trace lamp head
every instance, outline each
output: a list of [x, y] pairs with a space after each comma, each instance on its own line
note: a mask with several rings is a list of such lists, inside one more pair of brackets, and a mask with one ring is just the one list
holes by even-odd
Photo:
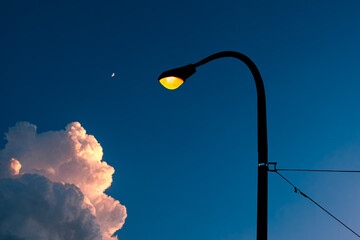
[[192, 64], [190, 64], [185, 66], [166, 71], [161, 74], [158, 79], [161, 84], [166, 88], [172, 90], [176, 89], [177, 88], [182, 84], [184, 83], [186, 79], [196, 72], [196, 67]]

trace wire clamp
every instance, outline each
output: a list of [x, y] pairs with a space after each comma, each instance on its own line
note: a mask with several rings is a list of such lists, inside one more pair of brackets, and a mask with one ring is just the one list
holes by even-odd
[[[273, 172], [277, 172], [277, 162], [269, 162], [267, 163], [268, 169], [268, 171]], [[268, 167], [271, 165], [274, 167], [272, 169]]]

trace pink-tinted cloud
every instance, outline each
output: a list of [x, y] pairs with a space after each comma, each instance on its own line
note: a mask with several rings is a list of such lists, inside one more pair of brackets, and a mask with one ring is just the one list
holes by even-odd
[[112, 240], [117, 238], [111, 236], [114, 232], [122, 227], [125, 221], [126, 215], [126, 209], [120, 202], [105, 194], [104, 191], [111, 185], [114, 168], [110, 166], [102, 160], [103, 153], [102, 148], [93, 135], [88, 135], [83, 127], [77, 122], [68, 124], [65, 130], [57, 131], [51, 131], [38, 134], [36, 130], [36, 126], [26, 122], [21, 122], [12, 127], [6, 135], [8, 142], [3, 150], [0, 151], [0, 177], [7, 178], [20, 179], [22, 175], [28, 173], [42, 175], [52, 182], [73, 184], [78, 187], [84, 196], [82, 206], [87, 209], [94, 216], [100, 227], [101, 234], [103, 240]]

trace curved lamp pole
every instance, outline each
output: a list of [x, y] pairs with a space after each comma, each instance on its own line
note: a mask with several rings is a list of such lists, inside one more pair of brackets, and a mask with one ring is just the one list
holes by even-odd
[[229, 57], [237, 58], [246, 64], [250, 70], [254, 78], [257, 92], [257, 106], [258, 128], [258, 184], [257, 207], [257, 240], [267, 240], [267, 216], [268, 194], [268, 161], [267, 138], [266, 115], [266, 105], [264, 85], [259, 71], [253, 61], [245, 55], [238, 52], [230, 51], [224, 51], [212, 55], [194, 64], [190, 64], [185, 66], [167, 71], [163, 73], [159, 76], [159, 82], [165, 87], [171, 90], [178, 88], [189, 77], [196, 72], [196, 68], [218, 58]]

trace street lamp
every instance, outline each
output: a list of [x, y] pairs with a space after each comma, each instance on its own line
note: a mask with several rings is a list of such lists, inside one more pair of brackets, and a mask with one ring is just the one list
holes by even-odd
[[267, 240], [267, 216], [268, 194], [268, 162], [267, 139], [266, 114], [266, 105], [264, 85], [259, 71], [253, 61], [243, 54], [232, 51], [226, 51], [222, 52], [216, 53], [194, 64], [190, 64], [185, 66], [167, 71], [161, 74], [158, 79], [161, 84], [168, 89], [173, 90], [177, 88], [186, 81], [186, 79], [196, 72], [196, 68], [218, 58], [229, 57], [237, 58], [246, 64], [250, 70], [254, 78], [257, 92], [257, 106], [258, 128], [258, 178], [257, 213], [257, 240]]

